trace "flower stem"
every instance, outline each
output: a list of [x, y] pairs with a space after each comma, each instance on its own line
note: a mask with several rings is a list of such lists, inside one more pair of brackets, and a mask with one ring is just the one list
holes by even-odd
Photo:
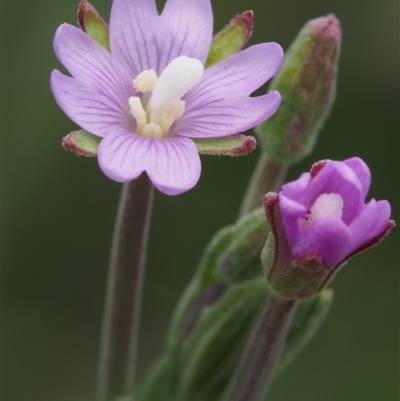
[[137, 179], [124, 184], [118, 210], [113, 241], [106, 294], [100, 350], [100, 355], [96, 396], [96, 401], [111, 401], [120, 397], [133, 397], [136, 353], [142, 288], [150, 218], [153, 195], [153, 187], [146, 173], [142, 173]]
[[276, 365], [278, 361], [285, 342], [286, 337], [292, 318], [296, 301], [292, 300], [284, 299], [273, 293], [272, 292], [264, 310], [250, 336], [240, 360], [237, 368], [230, 382], [223, 401], [260, 401], [264, 400]]
[[279, 163], [269, 158], [264, 152], [259, 159], [248, 187], [241, 206], [239, 217], [241, 217], [262, 205], [262, 195], [268, 192], [273, 191], [278, 192], [282, 184], [288, 169], [288, 165]]

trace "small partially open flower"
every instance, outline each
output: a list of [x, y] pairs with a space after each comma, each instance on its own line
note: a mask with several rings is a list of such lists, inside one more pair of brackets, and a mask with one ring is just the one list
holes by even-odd
[[390, 220], [391, 208], [386, 200], [377, 201], [373, 199], [365, 203], [371, 180], [370, 170], [361, 159], [355, 157], [342, 162], [325, 160], [317, 163], [312, 167], [311, 172], [302, 174], [300, 178], [283, 186], [279, 194], [271, 193], [265, 194], [264, 201], [273, 235], [270, 239], [269, 245], [264, 252], [264, 265], [268, 270], [269, 280], [273, 287], [278, 288], [287, 296], [304, 297], [312, 295], [323, 287], [332, 278], [338, 267], [342, 266], [349, 258], [377, 244], [395, 223]]
[[107, 176], [118, 182], [130, 181], [146, 171], [155, 186], [165, 194], [176, 195], [191, 189], [198, 181], [201, 169], [200, 160], [196, 146], [191, 138], [223, 137], [245, 131], [270, 117], [279, 108], [280, 96], [276, 90], [258, 98], [249, 96], [277, 72], [284, 57], [281, 47], [273, 42], [256, 45], [222, 60], [204, 70], [212, 39], [213, 19], [210, 0], [168, 0], [160, 16], [157, 11], [155, 0], [114, 0], [111, 13], [109, 34], [110, 52], [81, 30], [65, 23], [57, 30], [54, 41], [55, 54], [73, 77], [67, 76], [56, 70], [51, 75], [51, 86], [57, 102], [66, 114], [83, 129], [102, 138], [98, 150], [99, 166]]

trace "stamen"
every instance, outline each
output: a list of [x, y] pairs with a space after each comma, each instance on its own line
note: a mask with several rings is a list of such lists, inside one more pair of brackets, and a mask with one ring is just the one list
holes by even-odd
[[323, 194], [319, 196], [311, 207], [309, 211], [302, 221], [303, 229], [307, 229], [316, 221], [320, 219], [325, 217], [332, 216], [342, 218], [343, 211], [343, 207], [344, 203], [342, 198], [340, 194], [334, 193], [328, 194]]
[[146, 70], [139, 74], [133, 81], [133, 85], [136, 91], [142, 93], [138, 96], [133, 96], [129, 98], [130, 113], [134, 118], [136, 122], [136, 127], [132, 126], [137, 134], [152, 138], [162, 138], [167, 136], [171, 126], [179, 119], [183, 116], [185, 109], [185, 101], [180, 99], [184, 95], [199, 82], [203, 74], [204, 68], [200, 60], [184, 56], [180, 56], [170, 62], [161, 74], [159, 78], [154, 70]]
[[139, 97], [133, 97], [133, 96], [129, 98], [130, 114], [134, 117], [137, 123], [136, 131], [139, 135], [141, 133], [143, 128], [147, 122], [147, 117], [146, 112], [143, 108], [141, 101]]
[[158, 77], [156, 73], [153, 69], [149, 69], [142, 72], [133, 80], [133, 85], [136, 91], [143, 92], [141, 93], [151, 92], [155, 87], [158, 80]]
[[158, 124], [160, 125], [163, 131], [163, 132], [168, 133], [169, 129], [174, 122], [182, 117], [183, 114], [185, 109], [185, 101], [179, 100], [173, 104], [166, 106], [160, 116]]
[[163, 137], [163, 133], [162, 128], [158, 124], [150, 122], [143, 127], [142, 134], [143, 136], [151, 138], [161, 138]]

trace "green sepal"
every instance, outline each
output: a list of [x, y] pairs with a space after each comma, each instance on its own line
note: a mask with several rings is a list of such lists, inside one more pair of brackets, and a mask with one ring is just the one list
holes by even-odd
[[110, 50], [109, 37], [109, 30], [108, 26], [93, 6], [85, 0], [81, 0], [79, 5], [78, 14], [78, 23], [80, 28], [91, 37], [101, 45], [108, 50]]
[[238, 156], [245, 155], [251, 152], [255, 149], [256, 145], [256, 141], [254, 137], [240, 134], [231, 135], [223, 137], [203, 138], [192, 138], [195, 143], [200, 154], [211, 155], [217, 155]]
[[235, 233], [229, 245], [221, 254], [217, 262], [219, 272], [225, 278], [232, 282], [236, 283], [261, 277], [262, 273], [262, 267], [260, 259], [260, 255], [263, 249], [265, 242], [270, 230], [265, 215], [264, 208], [260, 208], [246, 215], [237, 222], [235, 226]]
[[81, 129], [81, 130], [74, 131], [69, 134], [63, 138], [62, 142], [62, 146], [67, 150], [71, 152], [80, 156], [93, 157], [97, 156], [98, 147], [100, 142], [102, 138], [92, 134], [86, 131]]
[[247, 11], [238, 15], [233, 19], [230, 22], [225, 28], [214, 36], [205, 66], [208, 67], [240, 51], [244, 46], [251, 35], [253, 22], [253, 11]]
[[299, 303], [296, 309], [294, 317], [288, 334], [283, 352], [279, 363], [275, 371], [275, 375], [282, 373], [285, 368], [294, 360], [299, 353], [310, 341], [312, 339], [327, 315], [333, 301], [333, 290], [329, 289], [325, 289], [313, 298], [304, 300]]
[[273, 274], [268, 277], [269, 283], [273, 290], [283, 298], [296, 299], [298, 300], [312, 297], [318, 293], [323, 288], [323, 284], [327, 277], [329, 272], [328, 268], [320, 256], [314, 253], [309, 253], [292, 260], [283, 272], [279, 275], [274, 276]]
[[308, 21], [286, 53], [282, 67], [271, 83], [269, 90], [276, 90], [280, 92], [282, 99], [279, 109], [270, 119], [257, 126], [255, 130], [262, 149], [274, 161], [282, 163], [292, 163], [301, 159], [310, 154], [317, 139], [318, 134], [330, 112], [335, 97], [337, 72], [340, 49], [341, 34], [339, 21], [332, 15]]
[[267, 299], [269, 291], [265, 281], [262, 278], [233, 286], [224, 294], [220, 300], [211, 307], [204, 309], [196, 327], [182, 349], [179, 364], [179, 377], [175, 401], [187, 401], [208, 400], [218, 396], [222, 391], [232, 373], [238, 360], [246, 339], [259, 314]]
[[[256, 143], [255, 138], [251, 136], [247, 136], [239, 134], [218, 138], [207, 138], [201, 139], [199, 138], [193, 139], [197, 147], [200, 154], [213, 155], [219, 155], [238, 156], [247, 154], [254, 150]], [[90, 157], [96, 157], [97, 155], [99, 143], [103, 139], [82, 129], [77, 131], [72, 132], [63, 138], [62, 144], [64, 148], [78, 155], [82, 155]]]

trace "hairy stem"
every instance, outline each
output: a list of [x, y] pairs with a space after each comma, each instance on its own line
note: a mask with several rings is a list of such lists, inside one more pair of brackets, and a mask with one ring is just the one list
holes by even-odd
[[223, 401], [260, 401], [264, 400], [271, 380], [273, 376], [274, 369], [279, 360], [281, 352], [285, 343], [287, 333], [289, 329], [296, 301], [284, 299], [272, 293], [267, 304], [249, 338], [237, 368], [230, 382], [227, 390], [223, 397]]
[[137, 179], [124, 184], [118, 210], [113, 240], [106, 295], [100, 350], [100, 355], [96, 396], [96, 401], [110, 401], [123, 397], [132, 397], [134, 389], [135, 364], [142, 288], [150, 218], [153, 195], [153, 187], [146, 173], [142, 173]]
[[262, 195], [268, 192], [273, 191], [278, 192], [284, 180], [288, 167], [289, 166], [271, 160], [265, 153], [260, 156], [242, 203], [239, 215], [241, 217], [262, 205]]

